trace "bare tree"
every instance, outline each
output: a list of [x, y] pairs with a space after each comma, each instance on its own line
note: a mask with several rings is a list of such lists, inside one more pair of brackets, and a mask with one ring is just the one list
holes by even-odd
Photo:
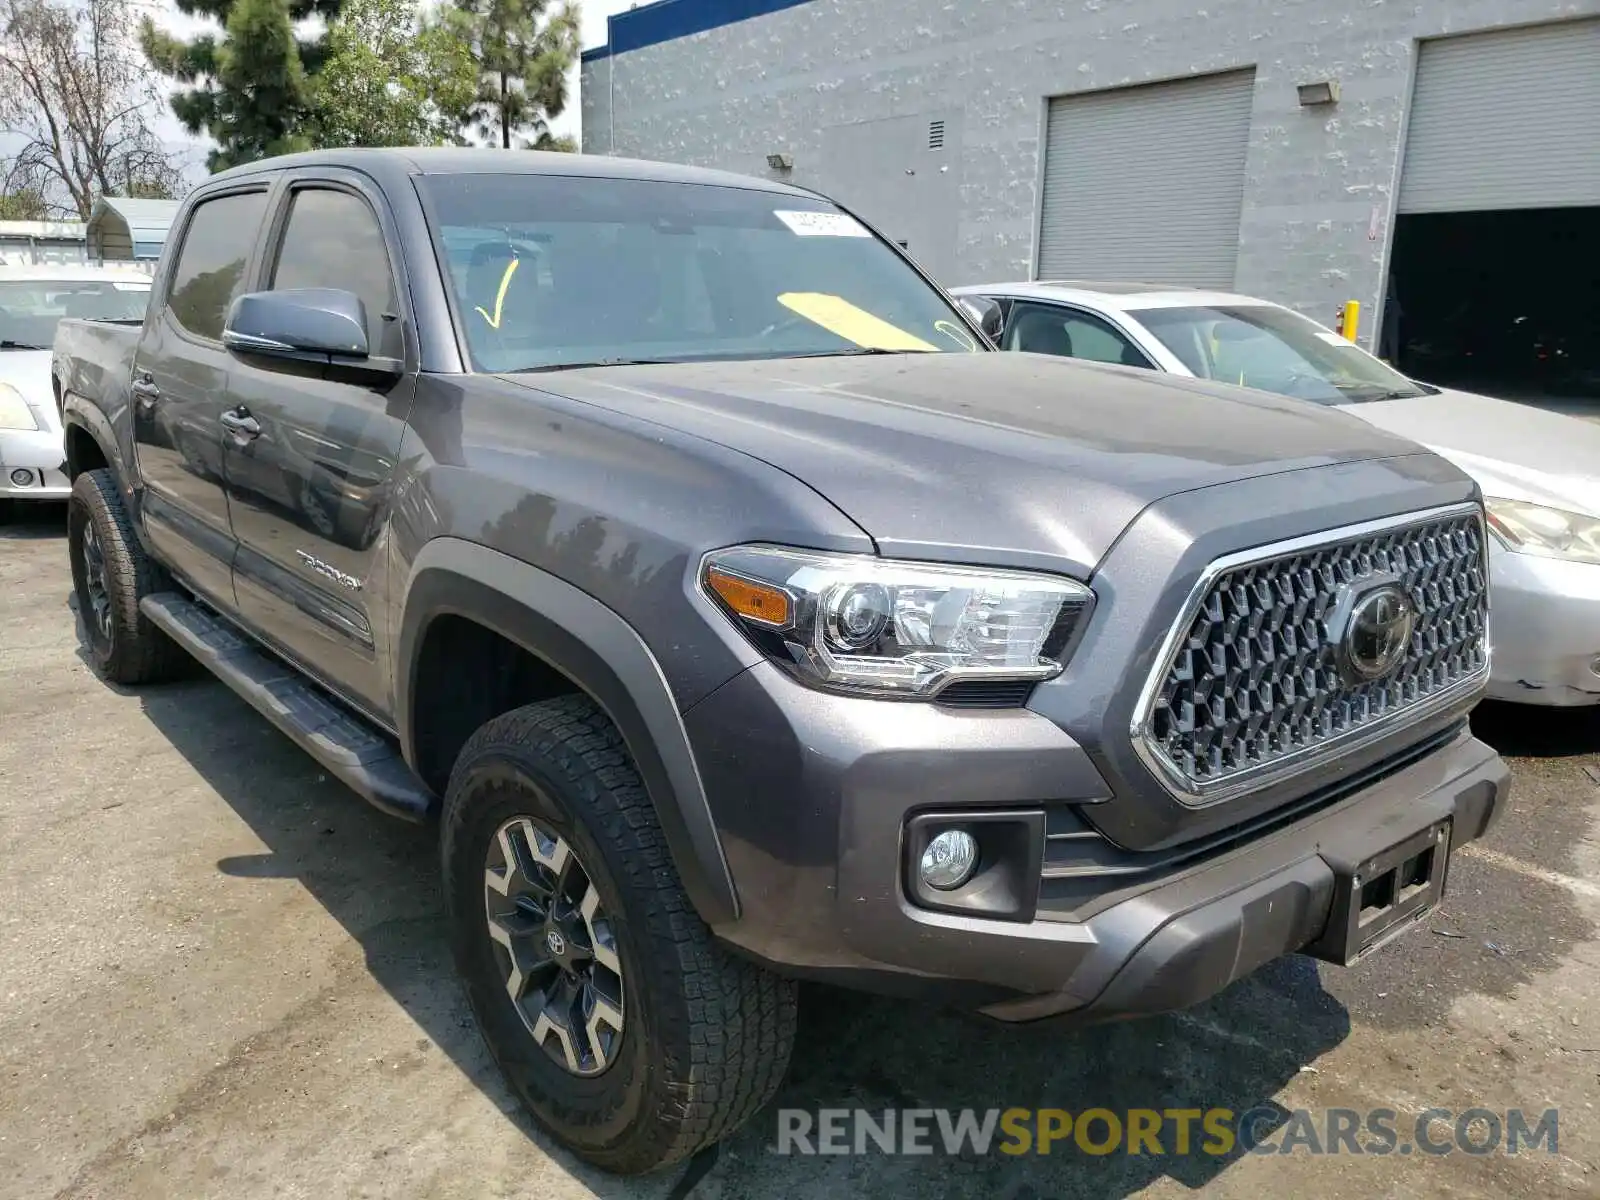
[[151, 127], [161, 100], [138, 44], [134, 0], [0, 0], [0, 127], [22, 143], [14, 154], [12, 185], [40, 195], [53, 214], [87, 220], [95, 200], [103, 195], [169, 196], [182, 187], [182, 173]]

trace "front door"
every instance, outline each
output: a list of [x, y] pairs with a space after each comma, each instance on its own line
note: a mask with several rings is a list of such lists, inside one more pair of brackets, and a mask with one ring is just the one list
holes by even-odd
[[144, 489], [141, 505], [146, 534], [157, 553], [197, 590], [227, 610], [233, 607], [231, 572], [234, 544], [223, 480], [222, 412], [226, 409], [230, 358], [219, 342], [228, 306], [250, 276], [253, 252], [267, 207], [267, 189], [263, 186], [208, 197], [196, 204], [172, 248], [174, 257], [134, 355], [131, 384], [133, 444]]
[[[249, 627], [373, 715], [386, 720], [391, 710], [382, 618], [388, 582], [382, 570], [395, 461], [414, 389], [414, 372], [386, 391], [336, 377], [325, 368], [236, 357], [230, 370], [229, 397], [233, 426], [226, 439], [226, 471], [234, 530], [239, 542], [233, 581], [240, 614]], [[365, 304], [371, 354], [408, 360], [400, 294], [378, 214], [381, 199], [365, 191], [356, 177], [342, 182], [321, 178], [292, 182], [284, 195], [276, 234], [264, 253], [266, 288], [338, 288], [354, 292]]]

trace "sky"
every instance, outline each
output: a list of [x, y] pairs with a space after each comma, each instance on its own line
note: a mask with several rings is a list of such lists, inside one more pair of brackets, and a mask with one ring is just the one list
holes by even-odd
[[[172, 114], [169, 108], [163, 105], [157, 127], [158, 134], [181, 158], [188, 173], [197, 178], [204, 174], [205, 144], [187, 133]], [[579, 4], [581, 20], [581, 45], [586, 48], [603, 44], [607, 39], [607, 16], [636, 6], [635, 0], [574, 0]], [[175, 33], [187, 35], [204, 26], [205, 22], [180, 14], [171, 0], [146, 0], [140, 6], [149, 10], [158, 22]], [[578, 69], [575, 65], [570, 78], [568, 103], [561, 117], [552, 122], [554, 132], [578, 137], [580, 117]]]

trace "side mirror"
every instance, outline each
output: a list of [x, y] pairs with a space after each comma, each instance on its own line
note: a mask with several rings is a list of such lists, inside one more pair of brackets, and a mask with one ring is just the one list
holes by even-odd
[[223, 344], [236, 354], [293, 362], [340, 367], [346, 372], [365, 379], [396, 378], [404, 371], [398, 361], [371, 356], [367, 332], [367, 314], [360, 298], [346, 290], [315, 288], [257, 292], [239, 296], [230, 307], [222, 338]]
[[1001, 307], [997, 301], [988, 297], [964, 295], [958, 298], [958, 303], [966, 315], [974, 322], [993, 345], [998, 346], [1003, 332], [1004, 319]]

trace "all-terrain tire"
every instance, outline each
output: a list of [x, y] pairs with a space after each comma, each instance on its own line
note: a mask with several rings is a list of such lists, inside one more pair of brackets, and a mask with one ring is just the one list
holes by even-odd
[[[139, 542], [111, 472], [104, 468], [81, 473], [74, 481], [68, 505], [68, 545], [78, 610], [92, 665], [104, 678], [119, 684], [151, 683], [183, 675], [188, 665], [187, 655], [138, 609], [143, 596], [173, 589], [173, 583], [165, 570], [147, 556]], [[88, 559], [98, 555], [99, 575]]]
[[[442, 859], [453, 947], [478, 1023], [492, 1054], [535, 1119], [575, 1154], [610, 1172], [633, 1175], [665, 1168], [726, 1137], [766, 1104], [785, 1077], [797, 1023], [795, 985], [719, 947], [687, 898], [652, 807], [619, 732], [590, 699], [574, 694], [527, 706], [488, 721], [469, 739], [454, 768], [443, 807]], [[568, 843], [609, 916], [621, 965], [625, 1020], [607, 1067], [586, 1078], [572, 1073], [536, 1040], [507, 989], [507, 968], [487, 930], [485, 868], [499, 830], [522, 816]]]

